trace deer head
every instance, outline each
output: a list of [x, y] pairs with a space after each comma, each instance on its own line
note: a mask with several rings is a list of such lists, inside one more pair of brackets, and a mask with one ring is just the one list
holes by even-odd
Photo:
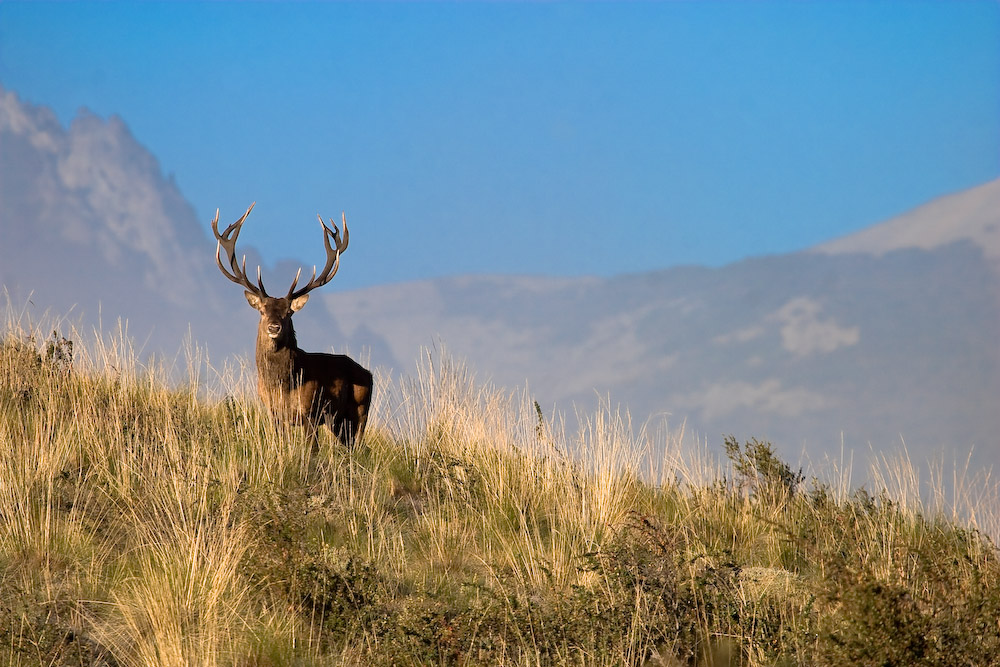
[[[299, 269], [286, 295], [282, 297], [273, 297], [267, 294], [262, 282], [260, 265], [257, 269], [256, 286], [249, 280], [245, 272], [246, 260], [245, 254], [241, 263], [236, 260], [235, 245], [243, 223], [254, 207], [255, 201], [240, 218], [220, 233], [218, 229], [219, 210], [212, 222], [212, 228], [217, 241], [217, 264], [220, 270], [229, 280], [244, 287], [248, 303], [260, 313], [261, 319], [258, 328], [258, 345], [269, 345], [274, 348], [295, 347], [296, 341], [291, 319], [292, 314], [300, 310], [308, 300], [309, 292], [328, 283], [338, 271], [340, 254], [348, 248], [349, 236], [346, 221], [346, 215], [342, 213], [343, 237], [331, 217], [329, 228], [321, 216], [317, 215], [323, 229], [327, 259], [322, 271], [318, 275], [314, 265], [312, 277], [306, 285], [296, 289], [301, 273]], [[222, 249], [225, 249], [230, 270], [226, 269], [221, 258]]]

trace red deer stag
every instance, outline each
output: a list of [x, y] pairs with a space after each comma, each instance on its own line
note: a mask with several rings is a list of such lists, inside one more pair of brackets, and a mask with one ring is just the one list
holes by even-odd
[[[236, 260], [235, 245], [243, 223], [253, 208], [254, 202], [241, 218], [218, 233], [218, 210], [211, 226], [218, 242], [216, 258], [219, 268], [228, 279], [244, 287], [247, 302], [260, 313], [256, 346], [256, 362], [258, 373], [258, 394], [276, 420], [302, 424], [311, 429], [315, 443], [320, 424], [326, 424], [348, 448], [363, 437], [373, 390], [373, 376], [369, 371], [345, 355], [305, 352], [298, 347], [291, 317], [306, 304], [309, 292], [329, 282], [338, 271], [340, 254], [347, 249], [349, 238], [345, 216], [343, 216], [343, 239], [331, 218], [332, 230], [320, 218], [327, 258], [323, 269], [317, 276], [315, 266], [312, 279], [304, 287], [296, 288], [302, 269], [296, 275], [286, 297], [271, 297], [265, 292], [258, 265], [256, 286], [252, 284], [245, 274], [246, 256], [241, 266]], [[225, 248], [231, 272], [223, 264], [221, 253]]]

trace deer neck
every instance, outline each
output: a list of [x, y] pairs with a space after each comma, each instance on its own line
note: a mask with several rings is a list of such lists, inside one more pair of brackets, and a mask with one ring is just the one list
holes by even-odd
[[291, 387], [292, 378], [298, 366], [298, 359], [301, 352], [297, 346], [294, 331], [290, 331], [288, 337], [281, 339], [273, 339], [268, 336], [265, 331], [261, 331], [258, 336], [256, 350], [256, 363], [260, 380], [270, 386]]

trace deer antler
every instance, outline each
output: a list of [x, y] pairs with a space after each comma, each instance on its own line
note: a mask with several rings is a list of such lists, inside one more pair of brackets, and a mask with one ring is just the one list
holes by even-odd
[[[257, 270], [257, 286], [253, 285], [246, 276], [245, 266], [247, 257], [243, 255], [242, 266], [237, 260], [235, 254], [235, 245], [243, 223], [255, 205], [255, 201], [248, 208], [241, 218], [229, 226], [220, 234], [218, 230], [219, 209], [211, 224], [215, 236], [217, 240], [217, 249], [216, 258], [219, 269], [229, 280], [244, 287], [249, 291], [261, 297], [268, 297], [262, 282], [260, 266]], [[221, 259], [222, 248], [226, 250], [229, 263], [232, 272], [226, 270]]]
[[[343, 239], [340, 235], [340, 231], [331, 217], [330, 222], [332, 229], [325, 224], [321, 216], [317, 216], [324, 230], [324, 242], [327, 258], [326, 263], [322, 271], [317, 275], [315, 265], [310, 281], [304, 286], [297, 290], [295, 289], [301, 274], [301, 268], [297, 274], [289, 290], [287, 298], [294, 299], [304, 295], [316, 288], [327, 284], [334, 276], [339, 268], [339, 255], [347, 249], [349, 241], [349, 234], [346, 221], [346, 214], [342, 212]], [[330, 246], [332, 237], [334, 245]]]
[[[218, 227], [219, 209], [211, 224], [217, 243], [216, 259], [219, 269], [228, 279], [260, 297], [270, 298], [263, 286], [260, 265], [257, 269], [257, 285], [252, 284], [246, 274], [246, 256], [244, 255], [241, 264], [236, 258], [235, 247], [242, 225], [254, 206], [254, 201], [240, 219], [230, 225], [220, 234]], [[314, 265], [312, 277], [306, 285], [296, 290], [296, 286], [301, 275], [301, 268], [297, 273], [286, 298], [294, 299], [304, 295], [316, 288], [324, 285], [332, 279], [339, 267], [339, 255], [347, 249], [349, 241], [349, 234], [346, 221], [346, 214], [342, 213], [343, 236], [331, 217], [330, 222], [332, 229], [318, 216], [324, 231], [324, 242], [327, 258], [324, 268], [318, 276]], [[226, 250], [230, 270], [226, 269], [221, 258], [222, 249]]]

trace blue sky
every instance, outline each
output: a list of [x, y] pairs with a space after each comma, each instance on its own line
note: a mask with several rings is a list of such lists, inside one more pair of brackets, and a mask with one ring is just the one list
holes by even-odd
[[0, 83], [27, 101], [52, 107], [65, 124], [84, 106], [104, 117], [117, 113], [174, 178], [207, 226], [217, 206], [232, 221], [255, 199], [258, 204], [242, 238], [260, 247], [267, 262], [290, 256], [315, 261], [319, 236], [315, 215], [347, 213], [353, 239], [338, 280], [342, 288], [466, 273], [612, 275], [690, 264], [721, 265], [748, 256], [797, 250], [883, 220], [939, 196], [1000, 177], [1000, 4], [993, 2], [773, 3], [203, 3], [0, 3], [0, 8]]

